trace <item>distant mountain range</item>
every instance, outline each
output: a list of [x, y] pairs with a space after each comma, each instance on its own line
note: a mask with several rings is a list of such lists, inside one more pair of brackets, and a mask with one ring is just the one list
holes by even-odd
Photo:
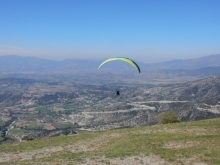
[[92, 69], [97, 68], [97, 66], [102, 62], [100, 61], [84, 60], [66, 59], [61, 61], [57, 61], [44, 59], [33, 57], [26, 57], [13, 55], [10, 55], [6, 56], [0, 56], [0, 71], [5, 72], [20, 72], [39, 71], [47, 71], [59, 69], [60, 70], [65, 70], [84, 69]]
[[174, 60], [165, 62], [149, 64], [149, 66], [154, 67], [162, 68], [167, 69], [199, 69], [207, 67], [216, 67], [220, 66], [220, 54], [215, 54], [217, 55], [211, 55], [198, 58], [193, 59], [181, 60]]
[[[27, 57], [12, 55], [5, 56], [0, 56], [0, 72], [37, 72], [41, 71], [68, 70], [92, 70], [97, 69], [100, 64], [103, 60], [86, 60], [66, 59], [61, 61], [57, 61], [49, 60], [33, 57]], [[220, 54], [216, 55], [212, 55], [206, 56], [199, 58], [183, 60], [174, 60], [165, 62], [148, 64], [137, 62], [141, 68], [142, 71], [155, 70], [161, 72], [168, 73], [189, 74], [195, 74], [202, 73], [210, 75], [215, 75], [220, 73]], [[114, 68], [118, 69], [125, 68], [127, 69], [132, 68], [128, 64], [118, 61], [110, 64], [107, 63], [103, 68], [109, 68], [113, 69]]]

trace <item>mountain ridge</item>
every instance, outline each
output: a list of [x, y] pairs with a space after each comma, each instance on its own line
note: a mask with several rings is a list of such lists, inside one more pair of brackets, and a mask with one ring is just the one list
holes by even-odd
[[[26, 57], [14, 55], [8, 55], [6, 56], [0, 56], [0, 71], [35, 71], [51, 70], [58, 69], [62, 70], [73, 69], [71, 70], [78, 69], [97, 69], [100, 64], [104, 60], [91, 60], [69, 59], [65, 59], [61, 61], [57, 61], [45, 59], [34, 57], [26, 56]], [[211, 55], [193, 59], [181, 60], [173, 60], [159, 63], [155, 63], [147, 64], [140, 62], [137, 61], [137, 63], [143, 70], [154, 69], [173, 69], [184, 69], [188, 70], [205, 68], [210, 67], [219, 67], [220, 65], [220, 54], [215, 54], [217, 55]], [[111, 65], [105, 64], [107, 65], [102, 68], [118, 68], [122, 66], [128, 68], [128, 65], [125, 65], [122, 61], [122, 63], [118, 62], [112, 63]]]

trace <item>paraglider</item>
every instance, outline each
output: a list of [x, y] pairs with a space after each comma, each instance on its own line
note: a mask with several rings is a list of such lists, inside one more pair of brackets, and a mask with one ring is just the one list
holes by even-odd
[[[99, 65], [98, 69], [100, 69], [105, 63], [117, 60], [121, 60], [130, 64], [131, 65], [140, 73], [140, 69], [138, 65], [132, 60], [128, 58], [124, 57], [113, 57], [115, 58], [110, 58], [106, 60]], [[119, 96], [120, 95], [120, 91], [116, 90], [116, 95]]]
[[97, 68], [100, 69], [101, 67], [102, 66], [106, 63], [111, 61], [120, 60], [124, 61], [130, 64], [140, 73], [140, 69], [138, 65], [132, 60], [128, 58], [124, 57], [113, 57], [115, 58], [110, 58], [101, 63], [99, 67]]
[[120, 91], [116, 90], [116, 95], [119, 96], [120, 95]]

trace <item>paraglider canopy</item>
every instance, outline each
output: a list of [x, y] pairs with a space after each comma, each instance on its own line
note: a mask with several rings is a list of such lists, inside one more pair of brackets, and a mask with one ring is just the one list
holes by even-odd
[[97, 68], [100, 69], [101, 67], [101, 66], [108, 62], [116, 60], [121, 60], [126, 62], [130, 64], [140, 73], [140, 69], [138, 65], [132, 60], [128, 58], [124, 57], [113, 57], [115, 58], [110, 58], [101, 63], [99, 67]]

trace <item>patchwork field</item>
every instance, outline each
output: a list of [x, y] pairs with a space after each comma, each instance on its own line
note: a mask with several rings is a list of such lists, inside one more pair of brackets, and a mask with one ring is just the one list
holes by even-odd
[[[16, 78], [6, 78], [0, 79], [0, 86], [5, 87], [0, 93], [0, 116], [1, 138], [0, 143], [3, 143], [14, 140], [22, 141], [23, 140], [54, 136], [59, 136], [63, 134], [79, 133], [82, 131], [95, 131], [129, 127], [134, 127], [158, 124], [158, 115], [163, 112], [171, 111], [177, 114], [180, 121], [189, 121], [205, 119], [216, 117], [220, 115], [220, 83], [220, 76], [217, 76], [192, 82], [177, 84], [151, 85], [145, 86], [144, 84], [140, 85], [127, 86], [122, 83], [117, 83], [95, 84], [70, 81], [61, 81], [59, 78], [52, 81]], [[121, 95], [116, 97], [115, 89], [120, 90]], [[116, 74], [114, 78], [118, 78]]]

